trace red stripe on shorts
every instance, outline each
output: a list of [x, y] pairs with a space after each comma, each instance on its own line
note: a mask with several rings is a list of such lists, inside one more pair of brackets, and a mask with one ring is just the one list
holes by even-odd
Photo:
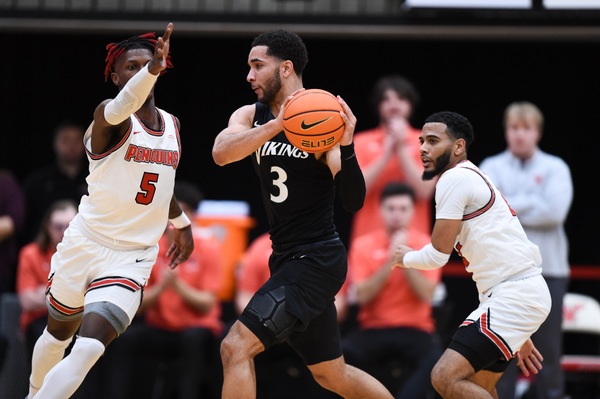
[[59, 302], [50, 294], [48, 297], [49, 302], [53, 308], [54, 308], [61, 313], [65, 314], [70, 316], [83, 311], [83, 306], [76, 308], [72, 308], [62, 304]]
[[504, 356], [507, 361], [512, 358], [512, 353], [510, 349], [506, 344], [501, 337], [500, 337], [494, 332], [489, 328], [489, 314], [485, 313], [481, 315], [480, 322], [480, 326], [481, 332], [491, 340], [500, 350]]
[[111, 286], [119, 286], [134, 292], [141, 289], [140, 285], [134, 281], [127, 278], [119, 277], [106, 277], [99, 279], [95, 280], [90, 283], [86, 292], [96, 289]]

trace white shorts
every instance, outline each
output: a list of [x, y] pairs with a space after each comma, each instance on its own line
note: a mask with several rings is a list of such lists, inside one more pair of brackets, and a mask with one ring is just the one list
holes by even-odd
[[479, 331], [493, 342], [503, 354], [506, 360], [510, 360], [532, 334], [536, 331], [546, 318], [551, 308], [551, 298], [546, 282], [541, 275], [503, 282], [499, 284], [480, 296], [480, 306], [470, 314], [462, 324], [461, 327], [477, 322]]
[[53, 314], [59, 314], [64, 321], [81, 317], [85, 306], [95, 302], [108, 302], [114, 304], [126, 313], [131, 321], [140, 305], [143, 288], [146, 284], [158, 254], [158, 245], [143, 249], [129, 250], [117, 250], [105, 247], [85, 236], [73, 222], [65, 232], [63, 240], [57, 247], [57, 251], [52, 258], [48, 282], [47, 299]]

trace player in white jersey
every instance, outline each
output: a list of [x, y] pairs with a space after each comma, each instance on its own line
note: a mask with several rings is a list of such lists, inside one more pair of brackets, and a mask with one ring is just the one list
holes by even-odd
[[440, 176], [436, 186], [436, 217], [431, 243], [417, 251], [401, 244], [396, 251], [396, 266], [421, 269], [430, 269], [445, 266], [454, 248], [478, 287], [480, 306], [470, 314], [454, 335], [448, 347], [432, 371], [432, 383], [442, 398], [497, 398], [495, 385], [511, 360], [517, 357], [517, 364], [527, 376], [529, 372], [538, 373], [543, 359], [532, 343], [530, 337], [539, 327], [548, 314], [551, 304], [548, 288], [541, 274], [541, 257], [537, 246], [529, 241], [515, 214], [494, 185], [467, 157], [467, 149], [474, 139], [473, 129], [467, 118], [452, 112], [439, 112], [427, 118], [420, 137], [424, 181]]
[[[176, 169], [180, 159], [179, 122], [177, 118], [155, 107], [153, 89], [158, 76], [170, 67], [169, 46], [173, 25], [169, 23], [163, 37], [156, 39], [153, 33], [133, 37], [118, 43], [109, 43], [105, 74], [120, 90], [116, 98], [103, 101], [96, 108], [93, 121], [85, 134], [84, 141], [90, 163], [88, 182], [89, 195], [83, 197], [78, 214], [68, 228], [52, 259], [47, 292], [49, 314], [47, 327], [36, 343], [33, 355], [28, 398], [53, 399], [69, 398], [77, 389], [110, 342], [126, 330], [140, 305], [142, 292], [158, 253], [158, 241], [170, 220], [174, 228], [174, 242], [168, 251], [171, 269], [186, 260], [194, 249], [190, 221], [182, 212], [173, 193]], [[64, 351], [78, 330], [78, 335], [70, 354], [63, 359]]]

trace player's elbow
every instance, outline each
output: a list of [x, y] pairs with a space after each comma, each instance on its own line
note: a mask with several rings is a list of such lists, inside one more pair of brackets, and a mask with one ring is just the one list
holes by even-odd
[[229, 162], [226, 156], [226, 153], [222, 150], [216, 145], [213, 148], [212, 152], [212, 156], [215, 163], [220, 166], [223, 166], [229, 163]]

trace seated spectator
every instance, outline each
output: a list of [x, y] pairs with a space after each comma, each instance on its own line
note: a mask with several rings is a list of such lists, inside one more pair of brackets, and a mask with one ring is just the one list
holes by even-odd
[[[218, 243], [214, 238], [195, 235], [193, 252], [189, 259], [173, 270], [168, 267], [169, 259], [166, 254], [172, 242], [173, 231], [168, 226], [159, 243], [159, 254], [144, 292], [137, 319], [112, 347], [106, 361], [112, 369], [108, 381], [110, 398], [129, 398], [136, 395], [145, 396], [140, 390], [140, 385], [148, 384], [152, 386], [156, 378], [156, 372], [162, 364], [177, 361], [182, 367], [178, 368], [173, 383], [169, 382], [166, 386], [174, 386], [175, 398], [194, 399], [202, 397], [203, 383], [208, 374], [209, 364], [218, 350], [218, 340], [222, 333], [222, 323], [220, 319], [220, 305], [217, 294], [220, 287], [221, 275], [220, 256]], [[198, 204], [185, 202], [189, 198], [202, 198], [189, 190], [194, 186], [180, 185], [176, 182], [174, 194], [183, 210], [192, 221]], [[131, 382], [136, 380], [133, 369], [141, 369], [146, 382], [132, 386]]]
[[23, 242], [28, 243], [34, 240], [44, 214], [47, 208], [54, 202], [61, 199], [70, 199], [78, 205], [83, 195], [87, 194], [87, 184], [86, 179], [88, 171], [83, 140], [85, 130], [80, 124], [70, 121], [63, 121], [55, 128], [53, 139], [54, 163], [43, 166], [30, 173], [24, 180], [23, 187], [26, 204], [26, 222]]
[[[380, 202], [380, 214], [385, 227], [357, 238], [349, 252], [349, 289], [358, 304], [357, 329], [346, 334], [341, 343], [347, 362], [377, 376], [376, 368], [394, 359], [400, 360], [408, 374], [395, 398], [424, 399], [429, 392], [433, 392], [430, 382], [430, 373], [441, 352], [441, 346], [436, 338], [431, 302], [441, 277], [440, 269], [424, 271], [412, 269], [391, 269], [391, 262], [396, 246], [400, 243], [420, 248], [430, 242], [430, 236], [410, 227], [415, 209], [415, 195], [411, 187], [402, 183], [390, 183], [382, 190]], [[392, 392], [394, 387], [387, 386]]]
[[21, 316], [21, 326], [25, 336], [27, 349], [30, 361], [35, 343], [45, 328], [47, 323], [46, 291], [50, 269], [50, 261], [56, 250], [57, 246], [62, 240], [64, 233], [70, 222], [77, 213], [76, 204], [70, 200], [60, 200], [52, 203], [42, 218], [40, 228], [34, 241], [24, 246], [20, 251], [17, 272], [17, 291], [22, 311]]
[[23, 229], [25, 224], [25, 217], [24, 196], [20, 185], [16, 177], [8, 170], [4, 169], [0, 169], [0, 294], [7, 292], [14, 292], [15, 288], [15, 278], [18, 258], [19, 246], [19, 236]]

